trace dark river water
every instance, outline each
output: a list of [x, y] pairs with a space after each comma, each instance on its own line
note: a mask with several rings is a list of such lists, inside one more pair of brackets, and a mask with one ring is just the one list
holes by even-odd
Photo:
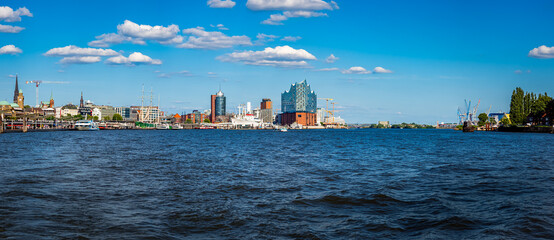
[[21, 239], [355, 239], [554, 239], [554, 134], [493, 133], [487, 132], [463, 133], [451, 130], [389, 130], [324, 130], [279, 132], [273, 131], [233, 131], [215, 130], [58, 132], [15, 134], [0, 134], [0, 238]]

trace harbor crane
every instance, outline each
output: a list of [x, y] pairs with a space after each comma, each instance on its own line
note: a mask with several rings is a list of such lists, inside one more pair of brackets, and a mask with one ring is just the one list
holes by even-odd
[[476, 114], [477, 114], [477, 110], [480, 103], [480, 99], [473, 109], [471, 107], [471, 100], [468, 102], [469, 101], [465, 100], [465, 111], [462, 111], [458, 106], [458, 110], [457, 112], [459, 119], [459, 123], [461, 126], [464, 122], [469, 121], [473, 124], [474, 120], [473, 119]]

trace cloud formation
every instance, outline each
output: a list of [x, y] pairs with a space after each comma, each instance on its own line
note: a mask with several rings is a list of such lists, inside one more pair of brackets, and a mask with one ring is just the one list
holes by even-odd
[[340, 71], [344, 74], [371, 74], [371, 71], [369, 71], [362, 67], [358, 66], [355, 66], [345, 70]]
[[373, 70], [374, 73], [392, 73], [392, 71], [381, 67], [375, 67]]
[[321, 68], [323, 69], [314, 70], [317, 71], [325, 71], [323, 72], [328, 71], [340, 71], [340, 69], [338, 68]]
[[0, 6], [0, 21], [11, 22], [20, 22], [21, 20], [21, 16], [24, 16], [33, 17], [33, 14], [25, 7], [20, 8], [15, 11], [11, 8], [7, 6]]
[[20, 32], [25, 29], [17, 26], [5, 25], [0, 24], [0, 32], [5, 33], [18, 33]]
[[281, 14], [271, 14], [269, 19], [267, 19], [261, 22], [262, 24], [271, 25], [283, 25], [282, 21], [288, 20], [290, 18], [295, 18], [299, 17], [308, 18], [314, 17], [329, 16], [325, 13], [310, 11], [305, 11], [299, 10], [301, 11], [286, 11]]
[[234, 7], [236, 3], [234, 1], [230, 0], [208, 0], [207, 3], [207, 5], [211, 8], [232, 8]]
[[333, 63], [338, 60], [339, 60], [339, 58], [334, 56], [334, 54], [331, 54], [331, 55], [327, 57], [325, 61], [328, 63]]
[[0, 55], [8, 54], [15, 55], [23, 52], [22, 51], [20, 48], [16, 47], [13, 45], [6, 45], [0, 48]]
[[59, 48], [55, 48], [51, 49], [44, 54], [46, 56], [55, 56], [59, 57], [74, 56], [115, 56], [120, 54], [116, 52], [115, 51], [110, 49], [92, 48], [81, 48], [73, 45], [69, 45], [69, 46]]
[[259, 33], [256, 38], [258, 39], [255, 42], [256, 45], [262, 45], [268, 42], [270, 42], [274, 41], [274, 39], [279, 37], [279, 36], [267, 34], [261, 33]]
[[530, 57], [542, 59], [549, 59], [554, 58], [554, 47], [548, 47], [544, 45], [541, 46], [537, 48], [535, 48], [530, 51], [529, 50], [528, 56]]
[[230, 53], [217, 57], [218, 60], [225, 62], [239, 62], [250, 65], [274, 66], [279, 67], [309, 67], [307, 60], [317, 60], [315, 56], [303, 49], [295, 49], [289, 46], [278, 46], [274, 48], [268, 47], [261, 51], [246, 51]]
[[145, 64], [154, 65], [158, 65], [162, 64], [162, 61], [158, 59], [153, 59], [150, 57], [139, 52], [135, 52], [131, 54], [130, 53], [129, 57], [125, 57], [121, 55], [109, 58], [105, 61], [106, 64], [117, 65], [129, 65], [129, 66]]
[[162, 26], [141, 25], [125, 19], [124, 23], [117, 25], [118, 33], [113, 33], [103, 34], [95, 38], [98, 40], [91, 41], [88, 45], [92, 47], [108, 47], [113, 44], [118, 44], [128, 42], [135, 44], [145, 45], [147, 40], [155, 41], [161, 44], [177, 44], [182, 42], [184, 38], [179, 33], [180, 31], [178, 25], [173, 24], [166, 27]]
[[185, 29], [184, 28], [183, 33], [186, 34], [191, 35], [186, 42], [176, 46], [180, 48], [199, 49], [213, 49], [230, 48], [236, 45], [251, 46], [252, 43], [249, 37], [245, 36], [228, 36], [221, 32], [213, 31], [212, 32], [206, 31], [201, 27]]
[[290, 18], [295, 18], [302, 17], [306, 18], [326, 16], [328, 15], [325, 13], [315, 11], [339, 9], [338, 5], [333, 1], [328, 2], [320, 0], [248, 0], [246, 5], [250, 10], [259, 11], [272, 11], [276, 10], [285, 11], [281, 14], [271, 14], [269, 18], [261, 22], [262, 24], [271, 25], [283, 25], [282, 22]]
[[[246, 4], [247, 8], [255, 11], [272, 10], [331, 10], [334, 8], [330, 4], [324, 1], [320, 0], [248, 0]], [[335, 3], [332, 5], [334, 6], [337, 4]]]
[[281, 41], [295, 42], [301, 39], [301, 37], [299, 36], [286, 36], [282, 38]]
[[98, 56], [74, 56], [70, 57], [65, 57], [60, 60], [60, 63], [65, 64], [88, 64], [93, 63], [100, 62], [101, 58]]

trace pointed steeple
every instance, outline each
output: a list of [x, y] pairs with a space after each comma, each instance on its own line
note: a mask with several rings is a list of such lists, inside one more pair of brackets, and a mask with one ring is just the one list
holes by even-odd
[[18, 81], [18, 75], [16, 74], [15, 84], [14, 97], [14, 103], [17, 103], [17, 99], [19, 94]]
[[80, 107], [78, 108], [84, 108], [83, 93], [84, 92], [81, 92]]
[[51, 89], [51, 95], [50, 100], [54, 99], [53, 98], [53, 91]]

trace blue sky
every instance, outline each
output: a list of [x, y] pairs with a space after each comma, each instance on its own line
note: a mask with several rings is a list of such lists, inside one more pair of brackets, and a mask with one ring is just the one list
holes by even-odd
[[[350, 123], [379, 121], [432, 123], [457, 121], [456, 109], [464, 104], [464, 99], [481, 100], [479, 112], [485, 112], [492, 104], [492, 111], [509, 111], [509, 101], [512, 90], [518, 86], [527, 91], [554, 93], [554, 1], [330, 1], [312, 0], [160, 1], [156, 2], [136, 1], [35, 1], [9, 0], [0, 2], [0, 94], [0, 100], [10, 100], [13, 96], [13, 75], [18, 74], [28, 104], [35, 103], [34, 86], [23, 82], [33, 80], [51, 81], [40, 86], [40, 99], [47, 100], [52, 91], [57, 105], [79, 102], [80, 92], [95, 103], [117, 106], [139, 105], [141, 88], [154, 91], [156, 102], [159, 95], [161, 108], [170, 114], [209, 109], [209, 95], [216, 93], [220, 85], [227, 98], [227, 111], [236, 111], [236, 105], [249, 101], [257, 106], [262, 98], [271, 98], [280, 109], [280, 93], [289, 88], [290, 84], [306, 79], [318, 96], [332, 98], [337, 102], [338, 114]], [[337, 58], [333, 61], [329, 58], [331, 54]]]

